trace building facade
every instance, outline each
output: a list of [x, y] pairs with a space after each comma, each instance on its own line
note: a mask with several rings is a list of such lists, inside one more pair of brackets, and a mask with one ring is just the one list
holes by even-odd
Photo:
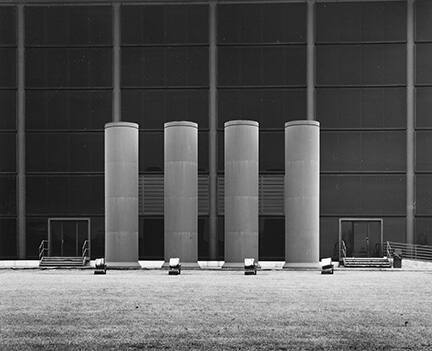
[[381, 231], [371, 222], [355, 222], [356, 218], [382, 220], [383, 240], [432, 244], [432, 82], [432, 2], [425, 0], [381, 1], [333, 1], [329, 0], [279, 1], [89, 1], [0, 0], [0, 259], [36, 259], [41, 240], [50, 238], [58, 254], [79, 253], [83, 238], [90, 238], [92, 257], [104, 256], [104, 124], [113, 121], [126, 121], [139, 123], [140, 150], [139, 259], [162, 259], [164, 254], [163, 201], [163, 124], [168, 121], [187, 120], [198, 123], [199, 185], [198, 257], [203, 260], [223, 258], [224, 238], [223, 177], [224, 173], [223, 122], [235, 119], [257, 120], [260, 124], [259, 167], [259, 255], [261, 260], [284, 260], [283, 176], [284, 172], [284, 122], [300, 119], [317, 119], [321, 124], [320, 256], [337, 256], [339, 231], [359, 242], [369, 241], [373, 250]]

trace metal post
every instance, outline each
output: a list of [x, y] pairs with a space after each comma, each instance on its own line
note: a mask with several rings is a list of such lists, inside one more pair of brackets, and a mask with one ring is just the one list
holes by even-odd
[[217, 42], [216, 38], [217, 28], [217, 24], [216, 1], [210, 1], [209, 6], [209, 260], [217, 260], [218, 256], [218, 244], [217, 221], [217, 140], [217, 127], [218, 123], [217, 118]]
[[407, 144], [406, 198], [406, 212], [407, 219], [406, 226], [406, 242], [412, 244], [414, 241], [414, 233], [415, 187], [415, 173], [414, 175], [415, 164], [414, 145], [415, 141], [414, 120], [415, 107], [414, 106], [414, 12], [413, 8], [414, 4], [414, 0], [407, 0], [407, 68], [406, 66], [407, 73], [407, 134], [406, 138]]
[[16, 156], [17, 160], [17, 181], [16, 185], [17, 193], [17, 251], [19, 259], [26, 259], [26, 180], [25, 175], [26, 171], [25, 158], [25, 74], [24, 20], [24, 5], [21, 4], [17, 6], [17, 152]]
[[315, 27], [314, 22], [315, 18], [314, 14], [315, 10], [315, 0], [308, 0], [307, 3], [307, 120], [315, 120]]
[[121, 66], [120, 45], [121, 28], [120, 25], [120, 3], [114, 3], [112, 8], [113, 14], [113, 75], [113, 88], [112, 111], [112, 118], [113, 122], [121, 121], [121, 94], [120, 83], [121, 75], [120, 70]]

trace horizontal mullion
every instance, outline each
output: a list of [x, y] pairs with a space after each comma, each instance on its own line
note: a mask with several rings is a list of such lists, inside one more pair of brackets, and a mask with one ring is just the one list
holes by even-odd
[[121, 90], [154, 90], [156, 91], [163, 90], [208, 90], [210, 86], [121, 86]]
[[345, 41], [329, 42], [331, 41], [315, 42], [316, 47], [317, 46], [346, 46], [367, 45], [382, 45], [401, 44], [405, 44], [408, 42], [405, 40], [385, 40], [381, 41]]
[[[95, 133], [103, 133], [105, 129], [33, 129], [27, 128], [26, 131], [27, 134], [56, 134], [61, 133], [74, 134]], [[111, 122], [106, 122], [109, 123]]]
[[283, 89], [287, 88], [294, 89], [306, 88], [308, 86], [304, 85], [219, 85], [218, 84], [217, 89], [266, 89]]
[[254, 42], [252, 43], [217, 43], [218, 48], [219, 47], [254, 47], [258, 48], [261, 47], [282, 47], [301, 46], [305, 46], [308, 44], [305, 42], [262, 42], [264, 43], [258, 42]]
[[0, 91], [8, 90], [11, 91], [15, 91], [17, 90], [17, 86], [15, 85], [13, 86], [0, 86]]
[[402, 88], [406, 88], [406, 84], [344, 84], [346, 85], [338, 84], [333, 85], [331, 84], [316, 84], [315, 87], [316, 89], [335, 88], [343, 89], [348, 88], [356, 89], [357, 88], [393, 88], [397, 87]]
[[71, 171], [27, 171], [25, 176], [34, 176], [38, 177], [51, 176], [59, 176], [63, 177], [76, 176], [102, 176], [104, 175], [104, 171], [85, 171], [87, 172], [79, 171], [75, 172]]
[[0, 133], [3, 134], [16, 134], [17, 132], [17, 130], [15, 129], [0, 129]]
[[[369, 218], [374, 217], [372, 218], [377, 218], [397, 217], [406, 218], [406, 212], [395, 213], [386, 213], [366, 212], [366, 213], [358, 211], [352, 211], [350, 212], [337, 212], [330, 214], [326, 214], [320, 213], [320, 218], [333, 218], [337, 219], [340, 217], [348, 217], [353, 218], [351, 217], [360, 218]], [[322, 211], [322, 206], [321, 208], [321, 213]]]
[[108, 44], [41, 44], [29, 45], [25, 45], [25, 49], [89, 49], [93, 48], [97, 49], [102, 48], [112, 49], [113, 47], [112, 43]]
[[178, 47], [182, 48], [195, 47], [209, 47], [209, 43], [142, 43], [128, 44], [122, 43], [120, 48], [174, 48]]
[[373, 131], [378, 132], [399, 131], [406, 131], [406, 128], [398, 127], [393, 128], [389, 127], [377, 128], [364, 128], [360, 127], [358, 128], [321, 128], [320, 131], [323, 132], [360, 132], [364, 131], [366, 132]]
[[397, 171], [379, 171], [365, 170], [363, 171], [320, 171], [320, 175], [347, 175], [352, 176], [373, 175], [377, 175], [381, 176], [390, 175], [400, 175], [404, 176], [406, 175], [406, 171], [401, 171], [403, 170]]
[[25, 89], [27, 91], [69, 91], [67, 90], [74, 91], [80, 90], [85, 91], [110, 91], [114, 88], [111, 86], [96, 86], [86, 87], [80, 86], [74, 87], [68, 86], [52, 87], [54, 86], [44, 87], [34, 87], [26, 86]]

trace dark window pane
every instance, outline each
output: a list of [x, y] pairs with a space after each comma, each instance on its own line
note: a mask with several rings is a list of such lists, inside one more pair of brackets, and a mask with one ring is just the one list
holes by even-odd
[[164, 260], [164, 219], [160, 217], [159, 218], [151, 217], [140, 217], [139, 222], [139, 258], [142, 260]]
[[250, 85], [263, 85], [288, 86], [305, 85], [306, 81], [306, 51], [304, 46], [290, 46], [286, 47], [220, 47], [218, 63], [219, 67], [219, 86]]
[[107, 48], [54, 48], [34, 49], [26, 49], [26, 87], [110, 87], [112, 75], [112, 50]]
[[0, 178], [0, 215], [16, 215], [16, 180], [15, 176], [11, 176], [1, 175]]
[[57, 172], [76, 172], [103, 171], [104, 149], [104, 137], [102, 133], [92, 133], [68, 134], [64, 133], [48, 134], [43, 134], [39, 133], [35, 134], [29, 133], [27, 136], [27, 150], [26, 154], [27, 170], [30, 172], [40, 171]]
[[30, 130], [35, 129], [68, 129], [73, 130], [98, 129], [103, 130], [105, 123], [112, 121], [111, 115], [112, 101], [112, 93], [108, 91], [31, 91], [26, 91], [26, 128]]
[[416, 29], [415, 35], [417, 41], [428, 40], [432, 40], [432, 24], [431, 20], [432, 16], [432, 2], [429, 0], [417, 0], [414, 2], [415, 10], [415, 31]]
[[320, 184], [321, 182], [321, 214], [326, 215], [374, 215], [393, 214], [404, 215], [406, 208], [406, 182], [404, 176], [396, 175], [321, 175]]
[[259, 260], [285, 260], [285, 225], [283, 217], [265, 217], [259, 216]]
[[12, 219], [0, 218], [0, 259], [17, 259], [17, 252], [16, 229], [16, 219]]
[[73, 176], [27, 176], [27, 210], [28, 214], [77, 215], [104, 214], [104, 180], [103, 176], [88, 176]]
[[338, 239], [339, 225], [338, 218], [334, 218], [322, 217], [320, 219], [320, 257], [332, 257], [334, 261], [339, 259], [338, 254]]
[[16, 169], [16, 133], [0, 133], [0, 172], [14, 172]]
[[26, 259], [39, 259], [39, 246], [42, 240], [48, 240], [48, 217], [42, 218], [27, 217], [26, 224]]
[[355, 3], [318, 3], [316, 6], [316, 34], [317, 42], [345, 42], [404, 41], [406, 38], [406, 5], [402, 2], [374, 2], [362, 3], [359, 2]]
[[16, 45], [16, 12], [15, 7], [11, 6], [0, 6], [0, 45]]
[[416, 65], [415, 63], [416, 71], [416, 84], [428, 84], [432, 83], [432, 44], [419, 43], [415, 46], [416, 48]]
[[[430, 218], [416, 218], [415, 221], [415, 244], [423, 245], [427, 245], [431, 246], [432, 244], [432, 218], [428, 217]], [[402, 240], [403, 243], [406, 240]]]
[[16, 87], [16, 48], [0, 48], [0, 87]]
[[128, 87], [175, 86], [208, 86], [208, 49], [200, 47], [180, 47], [158, 48], [134, 48], [122, 48], [122, 86]]
[[432, 131], [416, 131], [416, 143], [415, 147], [416, 155], [415, 159], [416, 161], [416, 171], [432, 171], [432, 156], [431, 152], [432, 144]]
[[163, 173], [164, 169], [164, 136], [163, 132], [139, 132], [139, 168], [140, 172], [152, 172]]
[[304, 119], [306, 115], [306, 89], [289, 89], [283, 90], [279, 89], [263, 90], [240, 90], [222, 89], [218, 91], [219, 106], [218, 110], [219, 116], [219, 128], [223, 128], [224, 122], [237, 119], [245, 119], [258, 121], [260, 125], [260, 129], [267, 128], [278, 128], [283, 129], [286, 121], [298, 119]]
[[317, 46], [316, 50], [317, 54], [317, 85], [359, 85], [366, 84], [370, 85], [389, 84], [405, 84], [406, 80], [406, 50], [405, 45], [399, 44], [385, 44], [381, 45], [333, 45]]
[[259, 132], [259, 168], [261, 172], [279, 171], [284, 172], [284, 132], [282, 131], [280, 132]]
[[91, 230], [90, 234], [91, 238], [91, 258], [93, 259], [103, 257], [105, 256], [105, 222], [104, 217], [92, 217], [90, 220]]
[[141, 129], [163, 129], [163, 123], [176, 120], [184, 120], [193, 121], [199, 124], [200, 129], [208, 129], [208, 90], [122, 90], [122, 117], [124, 120], [138, 123]]
[[432, 175], [416, 175], [415, 186], [416, 184], [416, 215], [432, 215]]
[[198, 6], [172, 5], [162, 6], [158, 5], [154, 6], [124, 6], [121, 8], [122, 44], [160, 44], [183, 43], [208, 43], [208, 7], [199, 5]]
[[369, 132], [324, 132], [321, 133], [321, 171], [341, 172], [354, 171], [371, 171], [375, 172], [394, 171], [404, 171], [406, 167], [406, 132], [377, 132], [373, 131]]
[[218, 5], [218, 43], [274, 43], [276, 44], [294, 42], [305, 42], [306, 30], [306, 8], [305, 4], [270, 4], [224, 5]]
[[200, 216], [198, 219], [198, 260], [210, 260], [209, 253], [209, 221], [208, 217]]
[[209, 133], [207, 132], [199, 132], [198, 135], [198, 172], [201, 173], [207, 173], [209, 170], [209, 148], [208, 150], [209, 142]]
[[406, 128], [406, 88], [353, 88], [349, 89], [331, 88], [321, 88], [316, 90], [316, 114], [322, 128]]
[[100, 45], [112, 45], [111, 7], [103, 6], [27, 6], [25, 12], [25, 35], [26, 45], [81, 45], [85, 44]]
[[416, 99], [415, 97], [416, 104], [416, 116], [415, 114], [416, 126], [418, 128], [428, 128], [432, 127], [432, 120], [430, 117], [430, 111], [432, 111], [432, 87], [418, 87], [415, 89], [416, 93]]
[[2, 116], [0, 119], [0, 129], [16, 129], [16, 90], [2, 90], [0, 93], [0, 111], [2, 111]]

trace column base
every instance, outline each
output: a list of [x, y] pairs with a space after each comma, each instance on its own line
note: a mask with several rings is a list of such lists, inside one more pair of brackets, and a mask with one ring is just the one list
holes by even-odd
[[106, 262], [107, 268], [107, 269], [114, 270], [138, 270], [142, 269], [142, 268], [138, 261], [134, 262]]
[[[197, 270], [201, 269], [200, 264], [199, 266], [198, 262], [182, 262], [180, 261], [182, 271], [183, 270]], [[161, 268], [164, 269], [169, 269], [169, 262], [164, 262]]]
[[[225, 262], [222, 266], [221, 268], [225, 270], [244, 270], [244, 262]], [[257, 269], [260, 269], [261, 267], [259, 264], [259, 262], [256, 262], [257, 266]]]
[[314, 262], [310, 263], [306, 262], [285, 262], [284, 266], [283, 264], [283, 269], [286, 270], [320, 270], [321, 268], [319, 262]]

